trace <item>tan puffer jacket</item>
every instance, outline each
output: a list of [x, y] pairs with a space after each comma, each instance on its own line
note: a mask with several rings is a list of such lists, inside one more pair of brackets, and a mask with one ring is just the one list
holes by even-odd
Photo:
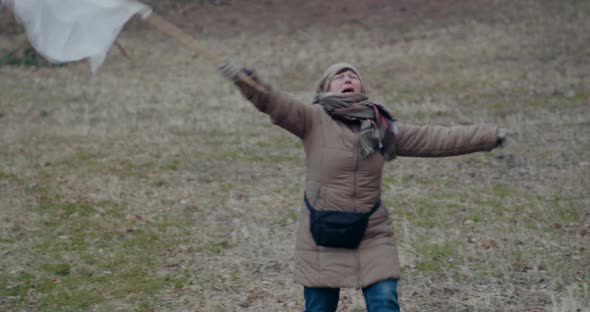
[[[238, 81], [243, 94], [261, 111], [269, 115], [273, 123], [285, 129], [303, 140], [306, 159], [306, 169], [305, 192], [315, 209], [326, 210], [368, 212], [380, 196], [384, 159], [381, 153], [374, 153], [364, 159], [359, 158], [360, 138], [355, 128], [331, 118], [320, 105], [305, 104], [284, 93], [279, 92], [269, 87], [267, 92], [260, 92]], [[383, 205], [371, 216], [367, 231], [358, 249], [329, 248], [316, 245], [309, 230], [309, 214], [304, 204], [302, 196], [295, 256], [295, 281], [307, 287], [362, 288], [388, 278], [400, 279], [400, 266], [388, 208]], [[395, 142], [398, 156], [435, 157], [451, 156], [493, 149], [497, 144], [497, 128], [493, 126], [439, 127], [428, 126], [422, 127], [399, 124]]]

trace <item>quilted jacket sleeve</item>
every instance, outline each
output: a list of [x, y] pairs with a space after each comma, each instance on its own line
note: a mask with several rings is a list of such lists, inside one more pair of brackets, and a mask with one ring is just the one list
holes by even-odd
[[398, 124], [398, 132], [395, 140], [398, 156], [423, 157], [440, 157], [460, 155], [482, 151], [490, 151], [498, 145], [498, 128], [495, 126], [481, 125], [448, 127], [434, 126], [420, 126], [404, 125]]
[[240, 81], [236, 82], [242, 93], [258, 110], [269, 115], [272, 123], [277, 125], [285, 129], [298, 137], [303, 139], [310, 130], [313, 124], [312, 120], [314, 113], [313, 107], [298, 100], [286, 93], [277, 90], [268, 84], [260, 81], [255, 75], [255, 80], [263, 88], [256, 88], [244, 82]]

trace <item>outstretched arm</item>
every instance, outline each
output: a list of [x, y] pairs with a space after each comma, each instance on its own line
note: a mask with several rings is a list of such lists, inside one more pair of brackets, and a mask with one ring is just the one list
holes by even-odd
[[422, 126], [398, 125], [398, 132], [396, 136], [396, 141], [397, 155], [402, 156], [425, 157], [440, 157], [460, 155], [482, 151], [489, 151], [501, 144], [505, 139], [505, 135], [495, 126], [482, 125], [466, 126], [445, 127], [437, 126]]
[[[314, 112], [311, 105], [307, 105], [299, 101], [286, 93], [279, 91], [261, 79], [252, 71], [241, 67], [232, 63], [227, 62], [220, 65], [219, 68], [223, 76], [231, 80], [238, 86], [245, 98], [249, 100], [258, 110], [269, 115], [272, 123], [277, 125], [292, 133], [302, 139], [310, 131], [312, 124], [312, 116]], [[251, 82], [245, 81], [243, 76], [247, 76]]]

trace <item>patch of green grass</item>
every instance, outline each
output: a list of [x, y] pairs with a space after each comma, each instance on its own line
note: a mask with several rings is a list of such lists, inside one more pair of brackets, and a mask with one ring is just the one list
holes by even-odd
[[46, 190], [43, 186], [36, 184], [31, 184], [33, 185], [28, 185], [24, 187], [25, 194], [26, 193], [30, 195], [31, 194], [36, 194], [45, 193], [46, 191]]
[[484, 261], [484, 258], [481, 262], [469, 264], [470, 272], [479, 278], [484, 278], [503, 279], [506, 273], [503, 269], [489, 263], [488, 261]]
[[40, 205], [40, 209], [42, 212], [54, 214], [59, 214], [66, 217], [69, 217], [75, 214], [79, 215], [82, 217], [87, 217], [94, 214], [96, 211], [93, 206], [87, 203], [56, 202], [54, 201], [41, 201]]
[[580, 220], [580, 218], [578, 210], [575, 206], [569, 205], [555, 205], [555, 206], [552, 210], [560, 221], [565, 222], [576, 222]]
[[224, 254], [225, 250], [230, 247], [230, 245], [227, 241], [221, 240], [223, 241], [210, 242], [204, 245], [200, 246], [195, 249], [196, 252], [202, 252], [213, 255], [220, 255]]
[[226, 183], [221, 183], [220, 188], [223, 192], [229, 192], [236, 189], [236, 184], [229, 182], [224, 182]]
[[423, 197], [416, 200], [416, 209], [407, 216], [407, 219], [414, 223], [416, 226], [428, 228], [435, 226], [437, 221], [437, 210], [440, 204], [437, 200], [431, 197]]
[[83, 288], [79, 284], [61, 280], [60, 285], [56, 285], [46, 296], [43, 296], [39, 302], [39, 307], [41, 311], [87, 311], [94, 305], [104, 302], [108, 300], [98, 289], [90, 288], [92, 289]]
[[455, 253], [454, 248], [449, 244], [430, 244], [426, 245], [417, 246], [417, 250], [420, 255], [421, 260], [416, 264], [416, 270], [423, 272], [440, 272], [443, 268], [447, 268], [451, 265], [447, 260]]
[[235, 282], [238, 281], [238, 276], [237, 272], [233, 271], [232, 270], [229, 274], [229, 278], [231, 282]]
[[[3, 237], [0, 237], [0, 244], [12, 244], [16, 242], [17, 241], [16, 239], [12, 239]], [[18, 232], [22, 230], [22, 228], [16, 228], [15, 227], [14, 232]]]
[[428, 260], [421, 261], [416, 264], [415, 270], [419, 271], [420, 272], [440, 272], [444, 266], [445, 264], [435, 260], [430, 259]]
[[437, 224], [433, 218], [425, 217], [421, 217], [423, 218], [417, 218], [414, 223], [417, 224], [415, 225], [421, 227], [426, 228], [431, 228], [437, 225]]
[[134, 230], [131, 232], [129, 231], [125, 238], [120, 241], [122, 247], [126, 249], [130, 249], [137, 248], [143, 249], [147, 251], [152, 250], [155, 246], [156, 250], [162, 246], [159, 244], [160, 238], [159, 232], [154, 231], [152, 227], [144, 227]]
[[[39, 206], [39, 212], [43, 217], [42, 227], [29, 234], [37, 239], [32, 251], [39, 257], [31, 260], [31, 274], [14, 277], [8, 276], [0, 280], [0, 295], [14, 297], [12, 304], [16, 306], [26, 299], [28, 290], [33, 289], [40, 299], [37, 307], [42, 311], [87, 311], [95, 305], [115, 299], [130, 302], [144, 302], [146, 297], [166, 288], [179, 288], [186, 284], [186, 277], [177, 276], [173, 273], [156, 273], [163, 265], [161, 255], [178, 244], [189, 242], [187, 234], [178, 229], [188, 228], [188, 221], [175, 219], [168, 216], [156, 217], [149, 222], [142, 218], [125, 218], [124, 208], [121, 204], [112, 201], [88, 202], [71, 202], [63, 200], [60, 196], [42, 196]], [[227, 243], [221, 242], [217, 244], [206, 245], [204, 251], [219, 254], [227, 247]]]
[[[409, 221], [419, 227], [427, 228], [436, 227], [446, 227], [448, 223], [441, 223], [440, 220], [448, 220], [448, 214], [458, 214], [469, 209], [464, 203], [467, 195], [462, 192], [453, 192], [446, 189], [444, 192], [439, 192], [425, 193], [424, 195], [413, 200], [414, 209], [405, 209], [400, 211], [404, 219]], [[385, 201], [388, 206], [395, 207], [396, 201], [386, 198]], [[449, 179], [445, 183], [452, 183]]]
[[4, 49], [0, 49], [0, 67], [7, 65], [22, 65], [45, 66], [53, 66], [49, 63], [35, 51], [35, 49], [29, 46], [25, 48], [21, 48], [9, 51]]
[[253, 162], [257, 162], [264, 161], [264, 157], [249, 154], [245, 154], [239, 151], [224, 150], [226, 151], [222, 151], [206, 154], [204, 154], [200, 157], [203, 157], [209, 160], [223, 160], [238, 161]]
[[384, 175], [382, 178], [382, 183], [383, 187], [388, 187], [392, 186], [399, 185], [403, 184], [402, 180], [399, 176], [393, 175]]
[[423, 177], [418, 177], [410, 178], [406, 181], [411, 182], [412, 182], [426, 186], [430, 186], [445, 187], [451, 186], [456, 182], [451, 180], [432, 177], [430, 176], [421, 176]]
[[501, 212], [506, 210], [503, 205], [501, 201], [500, 201], [494, 197], [488, 197], [482, 198], [479, 196], [474, 199], [474, 202], [478, 205], [483, 207], [490, 208], [494, 211], [496, 211]]
[[273, 224], [281, 226], [286, 226], [291, 223], [298, 219], [298, 214], [294, 211], [290, 211], [285, 214], [281, 216], [273, 221]]
[[107, 218], [112, 218], [119, 219], [125, 216], [125, 212], [126, 207], [124, 207], [121, 203], [109, 200], [103, 200], [95, 203], [94, 205], [95, 209], [99, 210], [101, 215]]
[[80, 151], [72, 157], [64, 162], [68, 167], [77, 168], [84, 168], [86, 169], [96, 167], [99, 163], [97, 159], [98, 155], [94, 153], [87, 151]]
[[482, 218], [480, 215], [476, 214], [475, 215], [471, 215], [469, 219], [476, 223], [481, 222]]
[[41, 265], [41, 269], [52, 274], [60, 276], [65, 276], [69, 275], [71, 271], [71, 267], [69, 264], [65, 263], [59, 263], [55, 264], [45, 264]]
[[551, 197], [544, 194], [533, 197], [538, 201], [545, 202], [548, 206], [547, 208], [550, 213], [550, 218], [557, 222], [579, 222], [582, 218], [581, 214], [585, 209], [584, 201], [578, 200], [586, 196], [580, 197], [575, 196], [573, 197], [557, 193]]
[[152, 311], [154, 310], [153, 305], [149, 300], [143, 300], [132, 310], [135, 311]]
[[0, 170], [0, 180], [17, 181], [18, 181], [18, 179], [16, 175], [10, 173], [6, 173], [6, 172]]
[[117, 166], [113, 169], [113, 173], [119, 176], [136, 177], [142, 177], [146, 175], [146, 173], [155, 168], [154, 163], [150, 162], [140, 162], [128, 160], [124, 160]]
[[558, 107], [562, 104], [575, 106], [580, 105], [587, 105], [590, 98], [590, 93], [586, 92], [579, 92], [571, 96], [558, 95], [554, 95], [547, 97], [545, 103], [549, 104], [553, 107]]
[[587, 103], [590, 99], [590, 92], [586, 92], [577, 92], [574, 97], [571, 98], [572, 101], [575, 101]]
[[124, 270], [112, 272], [116, 274], [103, 275], [95, 279], [101, 283], [109, 285], [108, 289], [104, 290], [105, 296], [111, 298], [124, 298], [130, 295], [140, 296], [151, 294], [161, 289], [168, 288], [179, 288], [186, 283], [186, 278], [177, 278], [171, 275], [159, 276], [152, 272], [153, 266], [139, 264], [129, 266]]
[[453, 202], [447, 203], [446, 202], [445, 207], [448, 212], [454, 213], [458, 213], [467, 210], [467, 209], [466, 205], [462, 203], [461, 199], [458, 199], [459, 202]]
[[263, 151], [253, 152], [255, 151], [247, 151], [231, 150], [227, 149], [227, 150], [218, 151], [209, 153], [203, 153], [198, 156], [200, 160], [205, 161], [222, 161], [243, 162], [249, 164], [259, 162], [285, 162], [297, 160], [298, 158], [294, 156], [289, 155], [282, 153], [272, 153], [274, 154], [263, 153]]
[[496, 183], [492, 185], [491, 189], [494, 195], [498, 196], [502, 198], [512, 195], [515, 193], [514, 189], [510, 186], [506, 184], [505, 184]]
[[34, 274], [27, 272], [25, 273], [21, 273], [15, 276], [4, 274], [0, 275], [0, 298], [11, 298], [13, 299], [8, 299], [18, 304], [23, 302], [29, 290], [33, 287], [34, 283]]
[[[106, 173], [123, 177], [144, 177], [148, 171], [158, 169], [157, 165], [152, 161], [140, 162], [128, 160], [123, 160], [119, 162], [108, 162], [102, 159], [103, 155], [88, 151], [80, 151], [68, 159], [55, 165], [63, 165], [69, 169], [82, 170], [89, 172], [102, 174]], [[176, 159], [159, 167], [162, 170], [169, 170], [174, 171], [178, 169], [179, 162]]]
[[170, 161], [161, 166], [160, 169], [165, 170], [171, 171], [175, 171], [178, 170], [180, 164], [180, 160], [176, 159], [174, 159]]
[[[476, 205], [478, 207], [482, 208], [488, 212], [493, 212], [499, 215], [512, 210], [511, 207], [506, 206], [507, 201], [512, 199], [519, 194], [515, 191], [511, 186], [499, 183], [495, 183], [488, 187], [484, 187], [480, 189], [474, 189], [469, 192], [473, 195], [472, 200]], [[514, 203], [510, 204], [514, 206]]]
[[451, 247], [451, 245], [444, 243], [446, 244], [433, 244], [423, 245], [418, 247], [418, 252], [420, 253], [436, 259], [441, 258], [447, 258], [453, 255], [454, 253], [454, 248]]
[[295, 140], [291, 138], [285, 136], [279, 132], [274, 138], [274, 136], [266, 140], [256, 141], [255, 146], [271, 151], [276, 150], [300, 149], [303, 148], [303, 144], [301, 140]]

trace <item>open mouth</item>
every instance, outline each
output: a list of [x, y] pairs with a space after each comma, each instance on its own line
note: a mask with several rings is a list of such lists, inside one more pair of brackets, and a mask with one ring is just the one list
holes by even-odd
[[347, 88], [343, 90], [342, 89], [342, 93], [354, 93], [354, 89], [352, 88]]

